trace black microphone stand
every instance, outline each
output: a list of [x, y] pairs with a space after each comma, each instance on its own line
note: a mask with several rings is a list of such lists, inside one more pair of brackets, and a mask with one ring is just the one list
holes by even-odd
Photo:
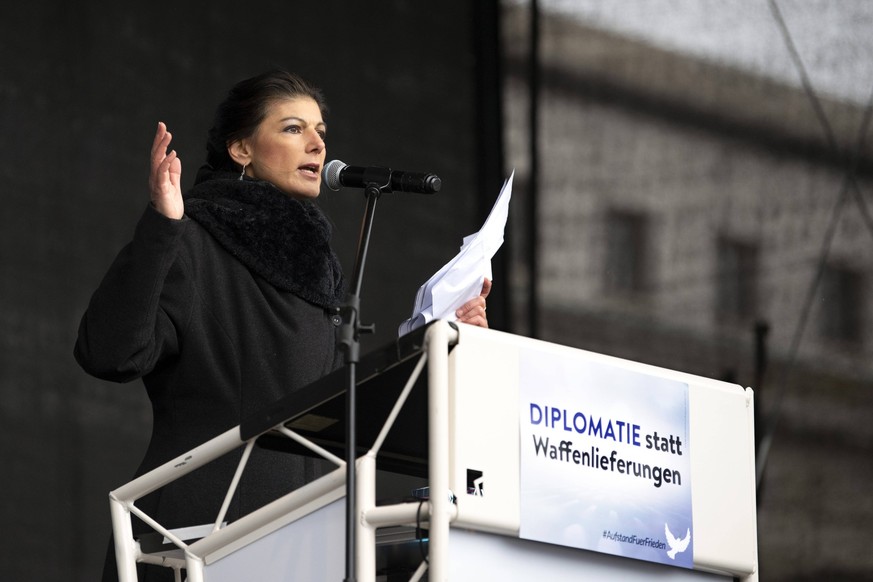
[[376, 203], [383, 192], [391, 192], [390, 182], [391, 170], [376, 168], [368, 171], [366, 178], [365, 194], [367, 201], [365, 213], [360, 234], [352, 281], [345, 303], [340, 309], [342, 320], [338, 345], [345, 352], [348, 377], [346, 408], [346, 558], [345, 582], [356, 582], [356, 458], [356, 366], [360, 357], [360, 333], [373, 333], [375, 325], [362, 325], [359, 320], [360, 304], [360, 294], [364, 269], [375, 212]]

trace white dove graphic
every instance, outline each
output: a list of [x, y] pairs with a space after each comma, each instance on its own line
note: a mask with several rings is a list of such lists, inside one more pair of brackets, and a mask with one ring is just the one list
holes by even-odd
[[683, 552], [686, 550], [691, 540], [690, 528], [688, 529], [684, 538], [680, 539], [675, 538], [671, 532], [667, 524], [665, 522], [665, 533], [670, 550], [668, 550], [667, 554], [671, 559], [675, 559], [676, 554]]

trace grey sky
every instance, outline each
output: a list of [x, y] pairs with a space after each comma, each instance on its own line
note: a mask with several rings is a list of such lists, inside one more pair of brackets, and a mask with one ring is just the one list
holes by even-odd
[[[657, 46], [744, 69], [757, 74], [769, 76], [794, 85], [800, 85], [800, 78], [767, 0], [540, 0], [545, 10], [567, 13], [591, 26], [617, 32], [646, 41]], [[866, 103], [873, 89], [873, 0], [777, 0], [777, 4], [789, 29], [815, 89], [819, 93], [858, 103]]]

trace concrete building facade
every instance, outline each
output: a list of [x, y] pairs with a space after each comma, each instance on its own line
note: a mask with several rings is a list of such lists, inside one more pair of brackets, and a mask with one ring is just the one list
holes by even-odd
[[[868, 209], [873, 189], [873, 157], [858, 145], [871, 133], [864, 106], [816, 97], [827, 123], [815, 114], [811, 97], [804, 90], [581, 25], [565, 18], [543, 14], [540, 27], [539, 172], [533, 178], [529, 170], [528, 10], [509, 6], [504, 13], [504, 45], [506, 49], [505, 126], [508, 164], [518, 171], [513, 213], [513, 291], [519, 323], [527, 309], [528, 286], [535, 280], [540, 298], [539, 334], [542, 339], [753, 386], [762, 420], [757, 433], [773, 437], [759, 497], [759, 545], [762, 580], [867, 579], [873, 562], [864, 545], [870, 540], [873, 505], [862, 485], [873, 477], [873, 429], [867, 420], [873, 412], [873, 297], [869, 292], [873, 227]], [[532, 178], [537, 182], [539, 218], [538, 271], [530, 274], [524, 255], [528, 244], [525, 206]]]

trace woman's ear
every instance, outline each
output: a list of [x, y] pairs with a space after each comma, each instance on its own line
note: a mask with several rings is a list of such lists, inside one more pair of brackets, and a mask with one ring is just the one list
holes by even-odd
[[246, 166], [250, 164], [252, 157], [250, 146], [247, 139], [241, 139], [228, 144], [227, 149], [231, 159], [241, 166]]

